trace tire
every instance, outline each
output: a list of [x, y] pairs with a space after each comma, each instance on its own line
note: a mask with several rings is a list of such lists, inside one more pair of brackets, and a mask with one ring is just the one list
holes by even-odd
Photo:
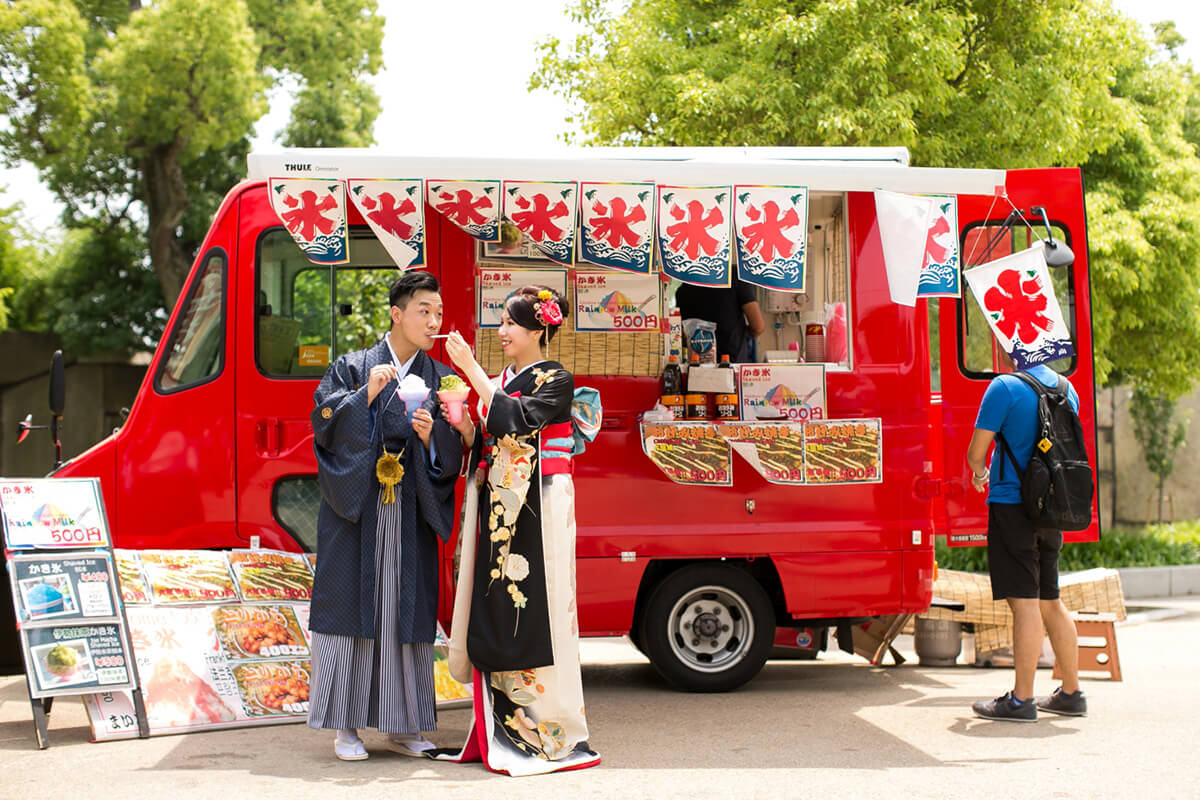
[[733, 690], [750, 680], [762, 669], [772, 645], [775, 627], [775, 614], [767, 594], [752, 576], [732, 566], [713, 564], [696, 564], [681, 569], [668, 576], [650, 595], [640, 627], [640, 642], [649, 660], [666, 681], [678, 690], [694, 692], [721, 692]]

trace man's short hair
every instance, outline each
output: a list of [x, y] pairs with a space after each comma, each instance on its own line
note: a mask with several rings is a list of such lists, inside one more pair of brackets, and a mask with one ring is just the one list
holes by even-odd
[[395, 306], [403, 310], [416, 292], [422, 290], [434, 292], [440, 292], [439, 283], [435, 276], [426, 271], [414, 270], [406, 272], [392, 283], [389, 293], [390, 306]]

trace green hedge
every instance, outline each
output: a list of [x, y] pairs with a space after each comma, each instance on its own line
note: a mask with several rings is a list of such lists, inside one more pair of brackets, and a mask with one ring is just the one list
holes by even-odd
[[[1141, 531], [1117, 529], [1105, 533], [1099, 542], [1065, 544], [1060, 560], [1060, 572], [1072, 572], [1099, 567], [1116, 568], [1200, 564], [1200, 520], [1190, 522], [1149, 526]], [[975, 572], [987, 572], [986, 547], [949, 547], [940, 536], [936, 544], [936, 557], [939, 568]]]

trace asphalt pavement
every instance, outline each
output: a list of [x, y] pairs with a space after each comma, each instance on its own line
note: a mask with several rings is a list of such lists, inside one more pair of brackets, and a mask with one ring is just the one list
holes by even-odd
[[[860, 658], [831, 652], [816, 662], [771, 661], [757, 678], [737, 692], [720, 695], [679, 694], [668, 689], [644, 658], [625, 640], [586, 640], [583, 649], [585, 691], [592, 746], [605, 758], [600, 768], [518, 780], [488, 773], [481, 766], [437, 763], [388, 754], [379, 735], [365, 734], [371, 757], [366, 762], [341, 763], [332, 756], [332, 735], [295, 725], [92, 744], [81, 702], [60, 697], [51, 715], [51, 748], [37, 751], [23, 677], [0, 678], [0, 799], [63, 796], [170, 798], [444, 798], [550, 797], [560, 800], [592, 798], [807, 798], [811, 797], [1056, 798], [1197, 797], [1195, 756], [1200, 687], [1200, 596], [1137, 602], [1160, 613], [1138, 613], [1116, 630], [1124, 682], [1092, 677], [1084, 681], [1090, 712], [1086, 718], [1044, 717], [1032, 725], [974, 719], [969, 706], [975, 699], [997, 696], [1011, 687], [1011, 670], [920, 666], [908, 640], [898, 643], [911, 662], [899, 667], [873, 667]], [[441, 746], [457, 745], [465, 734], [469, 710], [451, 710], [440, 714], [440, 729], [430, 737]], [[1049, 670], [1039, 670], [1036, 689], [1047, 694], [1054, 686]]]

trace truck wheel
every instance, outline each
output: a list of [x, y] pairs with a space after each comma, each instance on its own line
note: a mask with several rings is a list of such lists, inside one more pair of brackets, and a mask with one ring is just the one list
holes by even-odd
[[640, 640], [647, 656], [659, 673], [676, 689], [697, 692], [720, 692], [732, 690], [748, 681], [760, 671], [771, 648], [775, 626], [774, 612], [766, 593], [753, 577], [733, 566], [698, 564], [681, 569], [667, 577], [650, 595], [640, 629]]

